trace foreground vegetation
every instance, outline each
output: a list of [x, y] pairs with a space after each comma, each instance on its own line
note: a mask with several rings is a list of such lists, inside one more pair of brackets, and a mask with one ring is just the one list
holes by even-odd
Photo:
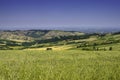
[[0, 80], [120, 80], [120, 52], [118, 51], [88, 51], [72, 50], [54, 51], [48, 51], [30, 50], [1, 50], [0, 53]]

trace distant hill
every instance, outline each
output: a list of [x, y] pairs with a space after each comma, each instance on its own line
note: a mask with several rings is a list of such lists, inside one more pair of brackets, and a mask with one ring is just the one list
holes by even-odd
[[84, 27], [86, 26], [79, 27], [73, 26], [75, 27], [63, 27], [65, 28], [59, 27], [55, 29], [62, 30], [69, 31], [73, 30], [71, 31], [80, 31], [86, 33], [106, 33], [115, 32], [119, 32], [120, 30], [120, 26], [112, 26], [108, 27], [110, 26], [106, 27], [96, 27], [98, 26], [91, 27], [93, 26], [89, 27]]
[[49, 39], [57, 37], [58, 38], [62, 36], [75, 36], [84, 35], [84, 33], [71, 31], [67, 31], [55, 30], [12, 30], [14, 31], [8, 30], [1, 30], [0, 33], [0, 39], [10, 40], [19, 41], [29, 41], [38, 40]]
[[0, 50], [16, 50], [31, 49], [44, 48], [45, 51], [46, 47], [52, 47], [62, 49], [60, 48], [71, 49], [91, 50], [109, 50], [110, 47], [113, 47], [115, 51], [116, 50], [120, 50], [119, 48], [120, 44], [120, 32], [101, 33], [85, 33], [74, 31], [70, 31], [54, 30], [12, 30], [14, 31], [8, 30], [6, 30], [2, 31], [1, 29], [0, 34]]

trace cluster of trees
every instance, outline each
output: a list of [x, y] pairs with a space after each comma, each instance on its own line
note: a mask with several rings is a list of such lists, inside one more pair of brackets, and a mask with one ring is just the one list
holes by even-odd
[[100, 46], [99, 48], [97, 43], [92, 43], [94, 44], [90, 45], [87, 43], [83, 43], [80, 45], [76, 46], [76, 48], [81, 48], [83, 50], [88, 50], [99, 51], [103, 50], [104, 51], [109, 50], [109, 51], [113, 50], [113, 47], [109, 47], [108, 49], [104, 47], [100, 48]]
[[0, 50], [12, 50], [14, 49], [7, 46], [3, 45], [5, 46], [0, 46]]
[[114, 35], [120, 34], [120, 32], [116, 32], [114, 33], [111, 34]]
[[94, 47], [82, 47], [82, 50], [93, 51], [108, 51], [106, 50], [112, 51], [113, 49], [113, 47], [105, 48], [104, 46], [103, 48], [92, 46]]
[[66, 40], [66, 41], [71, 40], [73, 40], [86, 39], [90, 37], [87, 35], [83, 35], [79, 36], [75, 35], [73, 36], [63, 36], [55, 37], [50, 39], [40, 40], [36, 40], [35, 42], [39, 43], [37, 44], [43, 43], [56, 42]]

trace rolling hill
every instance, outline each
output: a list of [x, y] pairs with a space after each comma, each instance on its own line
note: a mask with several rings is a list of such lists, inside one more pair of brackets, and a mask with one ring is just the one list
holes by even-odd
[[78, 35], [82, 35], [85, 33], [77, 32], [67, 31], [53, 30], [15, 30], [13, 31], [8, 30], [4, 31], [0, 31], [0, 39], [10, 40], [17, 41], [30, 41], [37, 40], [46, 39], [50, 39], [55, 37], [66, 36], [73, 36]]
[[53, 30], [15, 30], [13, 31], [0, 31], [0, 48], [1, 50], [14, 49], [33, 49], [46, 50], [47, 47], [49, 47], [56, 50], [72, 49], [83, 50], [109, 50], [110, 47], [114, 48], [114, 50], [120, 50], [119, 48], [120, 44], [120, 32], [108, 33], [85, 33], [74, 31], [69, 31]]

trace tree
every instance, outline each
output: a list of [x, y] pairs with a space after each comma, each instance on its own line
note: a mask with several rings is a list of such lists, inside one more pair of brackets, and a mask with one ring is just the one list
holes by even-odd
[[112, 47], [109, 47], [110, 52], [112, 49]]
[[99, 49], [97, 46], [96, 50], [98, 51]]
[[96, 50], [96, 48], [97, 47], [93, 46], [93, 50]]

